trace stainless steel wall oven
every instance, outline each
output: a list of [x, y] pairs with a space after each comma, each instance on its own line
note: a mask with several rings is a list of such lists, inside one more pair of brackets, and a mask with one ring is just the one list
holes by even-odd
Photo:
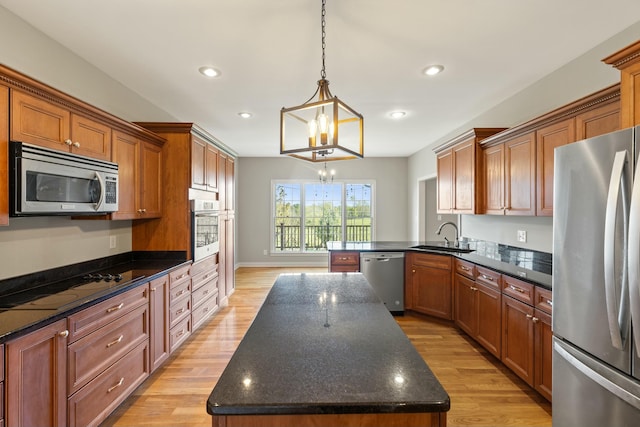
[[196, 199], [191, 201], [192, 221], [192, 245], [193, 261], [195, 262], [208, 256], [213, 255], [219, 252], [219, 202], [214, 200], [206, 200]]

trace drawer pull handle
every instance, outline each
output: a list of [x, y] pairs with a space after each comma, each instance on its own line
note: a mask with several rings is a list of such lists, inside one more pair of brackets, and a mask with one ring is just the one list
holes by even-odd
[[182, 330], [176, 334], [176, 336], [177, 338], [182, 336], [184, 333], [185, 332], [184, 329]]
[[115, 306], [112, 307], [106, 310], [107, 313], [111, 313], [112, 312], [117, 311], [123, 308], [124, 304], [125, 303], [120, 303], [119, 305]]
[[68, 329], [63, 331], [62, 330], [59, 334], [60, 337], [68, 337], [69, 333]]
[[533, 324], [534, 323], [538, 323], [539, 319], [540, 318], [534, 317], [532, 317]]
[[178, 293], [177, 292], [175, 296], [177, 297], [183, 294], [184, 292], [184, 288], [182, 291], [181, 289]]
[[207, 295], [209, 292], [209, 290], [205, 290], [203, 293], [203, 295]]
[[156, 288], [151, 288], [151, 291], [154, 292], [156, 291]]
[[122, 377], [118, 382], [118, 383], [108, 389], [107, 392], [110, 393], [117, 388], [123, 385], [124, 381], [124, 377]]
[[552, 306], [553, 304], [551, 300], [547, 299], [546, 302], [548, 305]]
[[514, 291], [521, 293], [526, 293], [524, 292], [526, 291], [521, 288], [511, 285], [510, 284], [509, 288]]
[[460, 266], [461, 270], [466, 271], [470, 271], [470, 269], [468, 267], [464, 266]]
[[186, 274], [182, 274], [178, 277], [176, 277], [176, 280], [179, 280], [186, 277]]
[[491, 281], [493, 281], [493, 278], [484, 274], [483, 274], [480, 276], [484, 279]]
[[180, 309], [176, 311], [177, 316], [178, 315], [183, 313], [184, 312], [184, 308], [180, 308]]
[[479, 289], [475, 287], [471, 287], [469, 288], [473, 291], [477, 291]]
[[119, 343], [123, 340], [124, 336], [122, 335], [120, 335], [117, 339], [107, 344], [106, 347], [109, 348], [114, 345], [118, 344]]
[[202, 311], [205, 313], [207, 313], [209, 311], [209, 307], [204, 307], [206, 308]]
[[526, 318], [531, 319], [533, 318], [533, 315], [529, 314], [526, 314]]

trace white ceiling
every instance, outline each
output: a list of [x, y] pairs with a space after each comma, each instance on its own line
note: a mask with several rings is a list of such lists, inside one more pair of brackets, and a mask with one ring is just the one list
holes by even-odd
[[[639, 0], [326, 0], [326, 71], [332, 93], [365, 116], [365, 156], [408, 156], [441, 137], [638, 21], [640, 10]], [[130, 89], [182, 121], [195, 122], [243, 156], [279, 156], [279, 109], [304, 103], [315, 91], [321, 68], [320, 0], [0, 0], [0, 4]], [[212, 81], [197, 73], [202, 65], [211, 65], [223, 71], [221, 77]], [[445, 72], [431, 78], [420, 74], [424, 66], [443, 63]], [[395, 109], [408, 112], [402, 120], [391, 120], [387, 114]], [[238, 117], [240, 110], [254, 114], [249, 120]]]

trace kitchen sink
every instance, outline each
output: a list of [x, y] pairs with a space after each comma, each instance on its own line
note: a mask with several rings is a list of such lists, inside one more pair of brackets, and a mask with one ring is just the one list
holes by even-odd
[[414, 249], [437, 251], [442, 251], [456, 253], [468, 253], [476, 251], [465, 246], [455, 246], [453, 243], [444, 241], [440, 242], [438, 241], [436, 242], [427, 242], [423, 244], [410, 247]]

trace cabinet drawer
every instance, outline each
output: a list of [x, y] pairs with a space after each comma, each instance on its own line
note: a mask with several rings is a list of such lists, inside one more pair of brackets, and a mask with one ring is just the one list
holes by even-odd
[[207, 271], [216, 271], [217, 273], [218, 267], [216, 258], [216, 255], [211, 255], [196, 262], [192, 264], [190, 270], [190, 274], [192, 278], [201, 273]]
[[172, 352], [178, 348], [189, 336], [191, 332], [191, 316], [187, 316], [175, 326], [170, 329], [170, 351]]
[[548, 314], [552, 314], [552, 291], [542, 288], [536, 286], [534, 291], [535, 301], [535, 307], [539, 309]]
[[68, 328], [69, 332], [68, 343], [71, 343], [102, 327], [120, 317], [133, 309], [142, 305], [148, 305], [148, 283], [125, 292], [77, 313], [73, 314], [68, 317]]
[[457, 273], [467, 277], [471, 279], [475, 279], [475, 264], [455, 258], [455, 270]]
[[192, 327], [194, 331], [199, 327], [215, 312], [218, 307], [218, 297], [217, 293], [216, 293], [200, 303], [197, 307], [195, 305], [192, 314]]
[[218, 275], [217, 268], [216, 270], [212, 270], [201, 272], [196, 275], [192, 276], [192, 288], [190, 292], [195, 293], [198, 288], [204, 285], [213, 280], [217, 280]]
[[148, 343], [143, 343], [128, 353], [121, 359], [68, 399], [68, 423], [69, 427], [84, 426], [97, 426], [149, 376], [148, 357]]
[[74, 393], [105, 369], [111, 365], [137, 345], [147, 341], [149, 336], [148, 325], [148, 306], [141, 306], [136, 309], [117, 319], [112, 323], [80, 339], [68, 346], [68, 387], [67, 391], [69, 395]]
[[169, 273], [169, 278], [171, 286], [177, 285], [183, 281], [190, 278], [189, 271], [191, 266], [187, 265], [177, 269]]
[[169, 317], [170, 327], [174, 326], [178, 323], [186, 316], [190, 313], [191, 303], [191, 298], [182, 298], [176, 302], [171, 304], [169, 310]]
[[483, 284], [494, 288], [498, 290], [502, 289], [501, 288], [501, 274], [489, 269], [478, 266], [476, 266], [476, 281]]
[[451, 256], [447, 255], [424, 254], [420, 253], [412, 253], [412, 264], [433, 268], [451, 270], [452, 264]]
[[188, 296], [191, 290], [191, 279], [181, 281], [176, 285], [170, 285], [170, 304], [174, 304], [177, 301]]
[[201, 286], [197, 289], [192, 292], [192, 307], [196, 307], [199, 303], [212, 296], [218, 293], [217, 283], [218, 281], [216, 277], [206, 282]]
[[359, 265], [359, 252], [355, 251], [352, 252], [348, 251], [341, 251], [337, 252], [331, 252], [331, 265]]
[[520, 301], [533, 306], [534, 300], [534, 296], [533, 294], [535, 286], [532, 284], [516, 279], [510, 276], [504, 275], [502, 281], [503, 282], [502, 293], [510, 296]]

